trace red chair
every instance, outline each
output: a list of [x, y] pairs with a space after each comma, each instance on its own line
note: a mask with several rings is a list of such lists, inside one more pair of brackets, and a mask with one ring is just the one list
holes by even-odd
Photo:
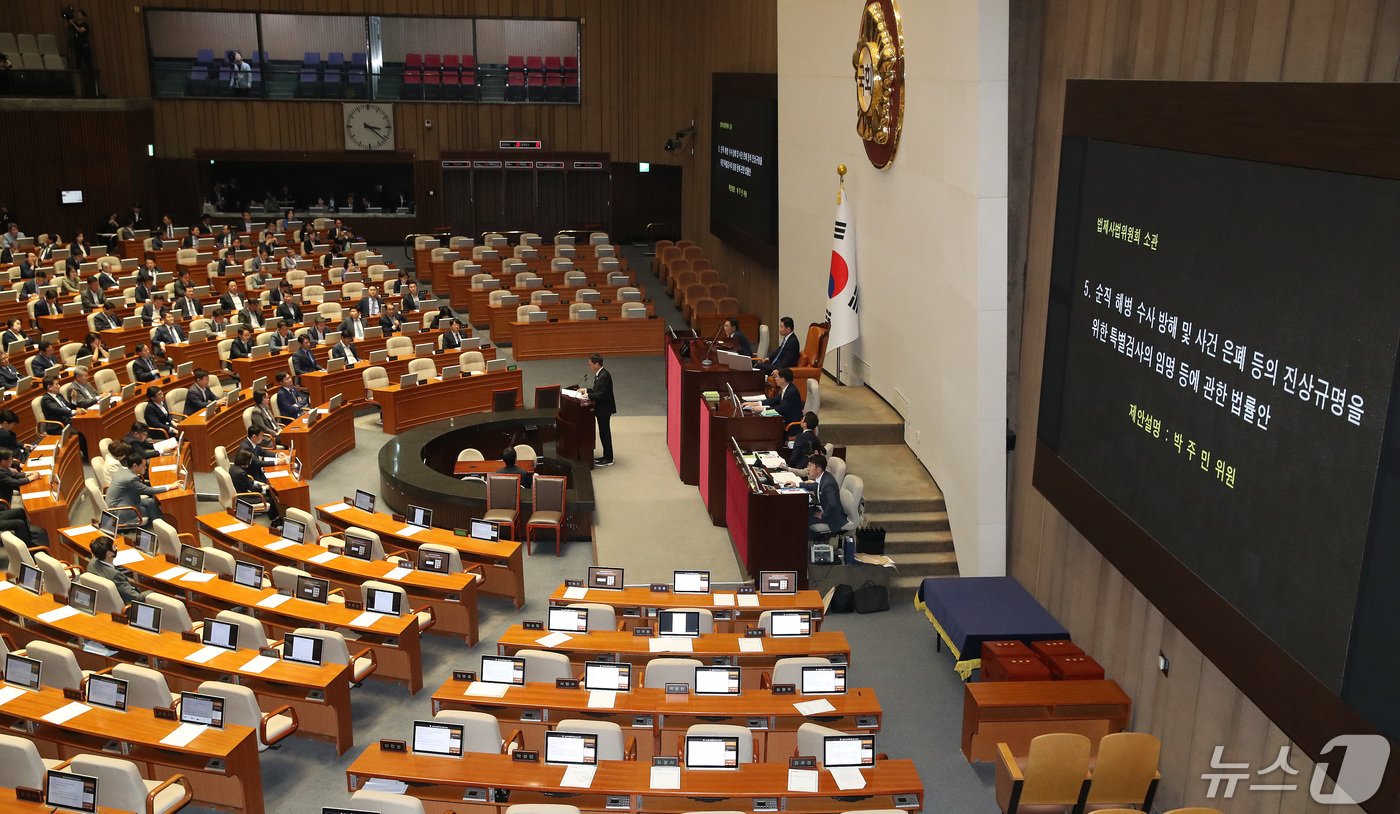
[[538, 56], [530, 56], [525, 58], [525, 69], [530, 73], [538, 73], [543, 71], [544, 65], [542, 57]]
[[460, 69], [460, 57], [456, 54], [447, 54], [442, 56], [442, 61], [444, 72], [458, 72]]
[[545, 78], [542, 73], [532, 73], [527, 74], [528, 94], [528, 100], [534, 102], [545, 101], [547, 93]]
[[441, 78], [441, 98], [448, 100], [456, 100], [460, 98], [461, 94], [461, 78], [460, 74], [454, 71], [445, 71]]
[[562, 65], [560, 57], [556, 56], [545, 56], [543, 59], [543, 66], [546, 72], [558, 74], [562, 75]]
[[520, 56], [509, 56], [507, 66], [506, 100], [511, 101], [525, 101], [527, 97], [526, 82], [525, 59]]
[[413, 69], [405, 68], [400, 95], [402, 99], [421, 99], [423, 95], [421, 80], [421, 73], [417, 68]]
[[461, 59], [462, 71], [462, 81], [463, 97], [470, 100], [478, 99], [478, 81], [476, 67], [476, 60], [474, 55], [463, 55]]
[[441, 71], [442, 65], [442, 59], [440, 54], [429, 54], [424, 57], [424, 65], [425, 71]]
[[441, 98], [441, 92], [442, 76], [440, 72], [428, 71], [424, 73], [422, 82], [425, 99], [437, 99]]
[[548, 73], [545, 78], [546, 90], [545, 97], [548, 101], [557, 102], [564, 100], [564, 95], [563, 77], [557, 73]]
[[407, 53], [405, 63], [408, 68], [421, 68], [423, 64], [423, 58], [421, 54], [413, 53]]

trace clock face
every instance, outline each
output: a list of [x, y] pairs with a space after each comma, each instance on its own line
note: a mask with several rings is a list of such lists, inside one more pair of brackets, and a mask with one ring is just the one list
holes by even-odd
[[346, 103], [343, 107], [343, 118], [345, 130], [345, 149], [350, 150], [393, 150], [395, 145], [393, 109], [390, 104]]

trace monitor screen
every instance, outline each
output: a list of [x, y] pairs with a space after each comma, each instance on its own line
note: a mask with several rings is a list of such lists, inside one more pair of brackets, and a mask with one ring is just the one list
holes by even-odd
[[450, 558], [447, 552], [420, 548], [417, 559], [417, 568], [423, 571], [441, 574], [449, 574]]
[[598, 761], [596, 734], [574, 732], [546, 731], [545, 738], [544, 760], [548, 764], [571, 765], [596, 765]]
[[39, 568], [22, 562], [19, 566], [19, 574], [17, 580], [19, 586], [35, 594], [40, 594], [43, 589], [43, 577], [42, 572]]
[[322, 640], [316, 637], [287, 633], [284, 637], [284, 645], [282, 651], [283, 660], [315, 666], [322, 666]]
[[236, 561], [233, 578], [234, 583], [250, 588], [261, 589], [263, 585], [264, 570], [262, 566], [241, 561]]
[[222, 728], [223, 724], [225, 698], [218, 696], [187, 692], [182, 692], [180, 699], [180, 723], [194, 724]]
[[402, 614], [402, 608], [403, 594], [397, 591], [374, 588], [367, 588], [365, 592], [365, 610], [376, 613], [398, 616]]
[[138, 549], [147, 554], [152, 555], [156, 554], [158, 547], [158, 542], [154, 532], [148, 529], [138, 529], [135, 544]]
[[68, 605], [88, 614], [94, 614], [96, 611], [97, 593], [95, 589], [77, 584], [72, 584], [69, 590]]
[[406, 519], [409, 524], [423, 528], [431, 528], [433, 523], [433, 510], [410, 504], [407, 509]]
[[624, 587], [623, 576], [623, 568], [603, 567], [594, 566], [588, 568], [587, 587], [593, 589], [620, 590]]
[[127, 707], [127, 701], [128, 681], [103, 675], [94, 674], [87, 678], [85, 689], [85, 699], [87, 703], [119, 711], [125, 711]]
[[523, 686], [525, 682], [525, 660], [521, 658], [483, 655], [481, 659], [480, 680], [486, 682], [519, 685]]
[[632, 665], [628, 663], [600, 662], [589, 661], [585, 663], [584, 685], [587, 690], [595, 690], [629, 692], [631, 688]]
[[231, 650], [237, 649], [237, 642], [239, 629], [236, 625], [215, 619], [205, 619], [202, 635], [202, 643], [206, 646], [210, 645]]
[[127, 611], [128, 623], [132, 627], [154, 633], [159, 633], [161, 624], [161, 608], [139, 601], [134, 601], [128, 605]]
[[104, 534], [110, 537], [114, 537], [118, 534], [119, 524], [119, 518], [113, 512], [107, 511], [103, 511], [99, 519], [99, 530]]
[[704, 594], [710, 592], [710, 571], [673, 571], [673, 588], [676, 593], [699, 593]]
[[283, 524], [281, 532], [283, 539], [299, 544], [304, 542], [305, 538], [306, 528], [302, 521], [289, 518], [285, 518]]
[[585, 633], [588, 629], [588, 610], [584, 608], [560, 607], [549, 607], [547, 626], [549, 630], [570, 633]]
[[660, 610], [657, 615], [657, 635], [664, 636], [695, 637], [700, 636], [700, 612], [696, 610]]
[[800, 690], [802, 694], [845, 694], [847, 665], [818, 666], [802, 666], [801, 671], [801, 683]]
[[291, 469], [292, 475], [294, 479], [300, 479], [303, 468], [303, 464], [300, 458], [297, 457], [292, 460]]
[[237, 520], [248, 525], [253, 523], [255, 511], [252, 503], [240, 499], [236, 501], [234, 513]]
[[345, 556], [361, 560], [368, 561], [373, 558], [373, 540], [347, 533], [343, 535]]
[[807, 611], [774, 611], [770, 613], [769, 624], [769, 634], [775, 637], [796, 637], [809, 636], [811, 632], [811, 613]]
[[354, 507], [367, 512], [371, 512], [375, 511], [376, 501], [376, 496], [369, 492], [357, 489], [354, 496]]
[[37, 691], [40, 686], [40, 678], [41, 664], [38, 660], [11, 653], [6, 655], [4, 679], [6, 683], [31, 690]]
[[201, 572], [204, 568], [205, 555], [202, 548], [185, 544], [181, 544], [178, 560], [180, 565], [192, 571]]
[[875, 736], [870, 734], [856, 735], [825, 736], [823, 747], [823, 765], [828, 768], [837, 767], [869, 767], [875, 764]]
[[698, 695], [738, 695], [741, 690], [741, 668], [720, 666], [703, 666], [695, 668], [693, 692]]
[[686, 736], [684, 760], [686, 769], [737, 769], [739, 764], [739, 737], [705, 736]]
[[298, 575], [296, 585], [295, 596], [302, 599], [323, 604], [328, 602], [330, 587], [328, 580], [304, 575]]
[[84, 192], [80, 189], [73, 189], [69, 190], [60, 190], [60, 203], [66, 205], [80, 204], [84, 203]]
[[470, 536], [474, 539], [494, 542], [499, 539], [500, 526], [497, 522], [478, 519], [472, 519], [470, 529]]
[[45, 804], [64, 811], [97, 812], [97, 785], [98, 781], [96, 777], [73, 774], [58, 770], [49, 770], [46, 775]]
[[797, 587], [797, 573], [793, 571], [760, 571], [758, 586], [761, 594], [795, 594]]
[[414, 721], [413, 728], [412, 749], [413, 753], [453, 757], [461, 757], [463, 753], [463, 725], [448, 724], [425, 721]]

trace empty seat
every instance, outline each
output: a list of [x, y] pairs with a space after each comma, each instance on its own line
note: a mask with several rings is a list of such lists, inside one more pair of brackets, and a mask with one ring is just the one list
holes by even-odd
[[11, 789], [18, 787], [37, 789], [43, 789], [46, 772], [61, 764], [60, 760], [42, 758], [32, 740], [8, 734], [0, 734], [0, 787]]
[[113, 666], [111, 675], [116, 678], [127, 681], [127, 700], [128, 706], [146, 709], [165, 708], [172, 708], [177, 698], [170, 689], [163, 673], [148, 667], [132, 664], [120, 663]]
[[1032, 738], [1026, 758], [1018, 759], [1007, 744], [998, 742], [995, 760], [995, 787], [997, 802], [1004, 814], [1013, 814], [1023, 807], [1046, 810], [1050, 807], [1070, 807], [1080, 804], [1090, 764], [1090, 741], [1085, 735], [1070, 733], [1052, 733]]
[[98, 778], [96, 804], [102, 808], [151, 814], [166, 814], [180, 809], [190, 802], [192, 795], [188, 782], [183, 775], [175, 774], [164, 780], [144, 780], [136, 763], [100, 755], [82, 754], [73, 758], [68, 768], [71, 773]]

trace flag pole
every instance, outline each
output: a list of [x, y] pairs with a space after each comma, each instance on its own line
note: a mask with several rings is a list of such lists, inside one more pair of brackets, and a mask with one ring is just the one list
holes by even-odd
[[[842, 163], [838, 165], [836, 170], [839, 178], [838, 190], [836, 198], [836, 202], [838, 206], [841, 204], [844, 191], [844, 177], [847, 172], [846, 164]], [[842, 374], [842, 347], [836, 348], [836, 381], [838, 386], [844, 386]]]

